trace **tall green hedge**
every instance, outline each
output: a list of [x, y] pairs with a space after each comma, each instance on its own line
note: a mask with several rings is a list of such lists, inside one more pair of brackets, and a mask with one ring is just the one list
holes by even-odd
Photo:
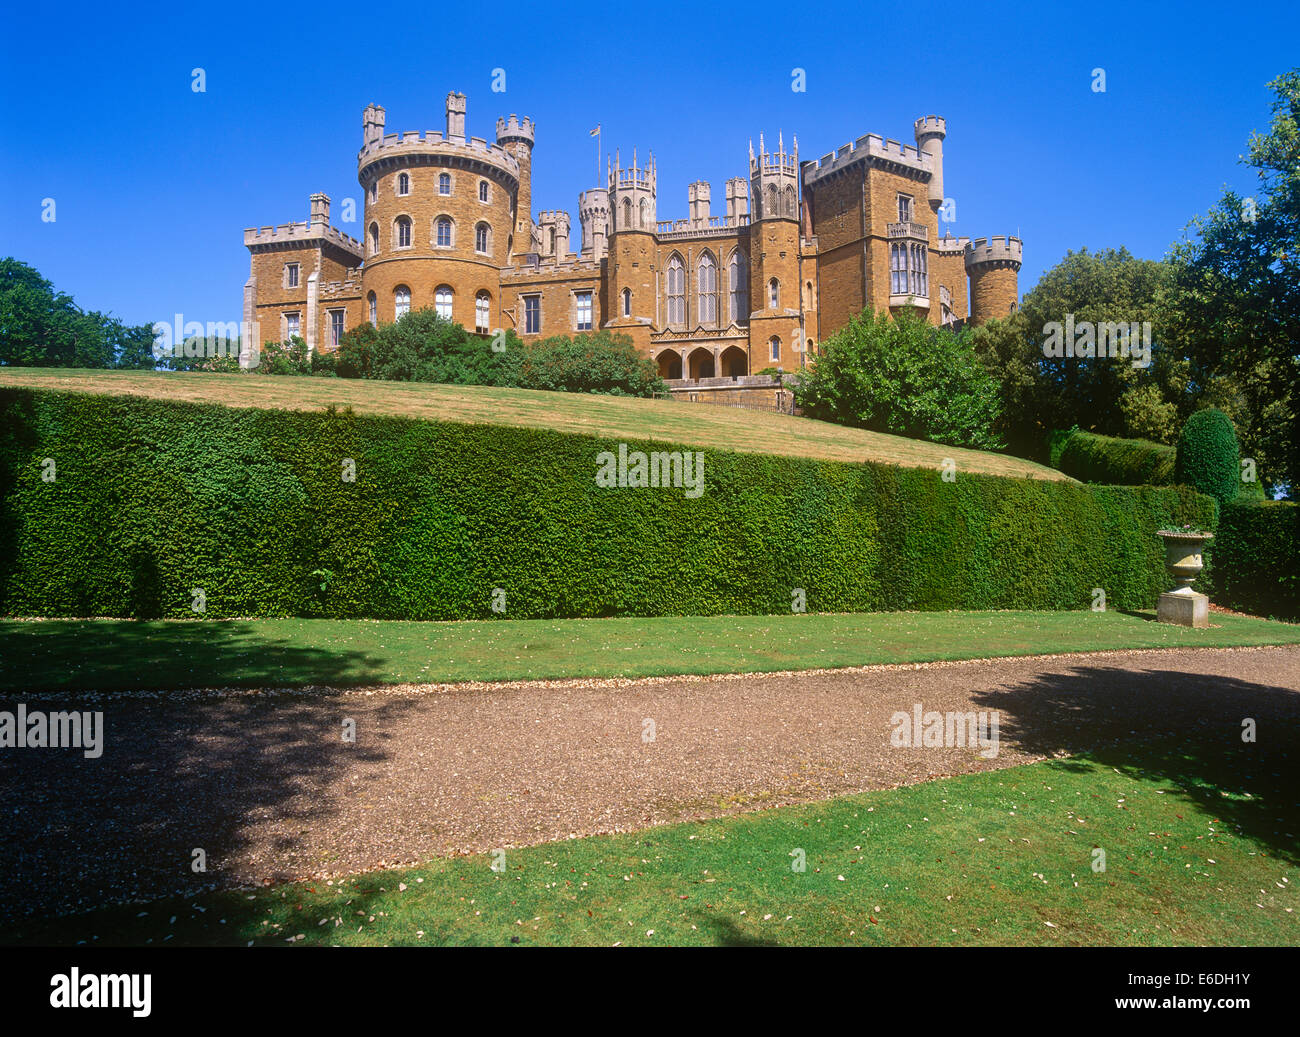
[[1240, 492], [1239, 443], [1231, 419], [1221, 410], [1212, 407], [1194, 411], [1185, 422], [1176, 448], [1175, 479], [1179, 484], [1191, 486], [1225, 504], [1233, 500]]
[[1053, 434], [1052, 453], [1054, 466], [1067, 474], [1084, 482], [1111, 485], [1174, 485], [1175, 448], [1142, 440], [1110, 437], [1081, 431], [1074, 431], [1058, 438], [1058, 434]]
[[[683, 490], [602, 488], [596, 484], [597, 453], [618, 450], [618, 441], [548, 431], [315, 412], [283, 412], [4, 388], [0, 403], [0, 614], [192, 617], [193, 588], [203, 588], [208, 617], [294, 615], [436, 619], [492, 617], [493, 589], [503, 590], [506, 617], [790, 613], [794, 589], [804, 590], [809, 611], [1087, 608], [1101, 586], [1111, 607], [1151, 607], [1168, 583], [1155, 530], [1173, 523], [1211, 524], [1214, 502], [1184, 488], [1106, 487], [962, 474], [945, 483], [938, 471], [707, 451], [704, 494], [692, 500]], [[629, 450], [672, 450], [664, 444], [628, 443]], [[342, 479], [345, 458], [355, 461], [355, 483]], [[56, 480], [42, 481], [46, 457], [55, 464]]]
[[1235, 610], [1287, 620], [1300, 620], [1300, 504], [1285, 501], [1245, 502], [1239, 500], [1221, 507], [1219, 525], [1210, 547], [1212, 562], [1207, 590], [1213, 602]]

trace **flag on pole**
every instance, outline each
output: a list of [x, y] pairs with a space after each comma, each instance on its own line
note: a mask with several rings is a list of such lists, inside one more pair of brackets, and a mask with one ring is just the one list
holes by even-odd
[[598, 123], [597, 127], [591, 130], [589, 135], [593, 137], [598, 137], [601, 132], [601, 127]]

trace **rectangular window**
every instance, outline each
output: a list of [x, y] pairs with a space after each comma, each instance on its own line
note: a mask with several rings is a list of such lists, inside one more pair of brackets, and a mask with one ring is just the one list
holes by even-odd
[[285, 314], [285, 329], [286, 339], [300, 335], [300, 321], [298, 312]]
[[525, 334], [540, 334], [540, 295], [525, 296]]
[[911, 222], [912, 216], [912, 200], [911, 196], [899, 194], [898, 197], [898, 222]]
[[580, 292], [576, 295], [577, 307], [577, 319], [576, 330], [583, 331], [592, 330], [592, 292]]
[[286, 287], [291, 288], [296, 288], [299, 284], [299, 264], [295, 263], [286, 264]]
[[341, 309], [333, 309], [329, 311], [330, 321], [330, 342], [332, 346], [336, 347], [340, 344], [344, 331], [344, 319], [345, 311]]

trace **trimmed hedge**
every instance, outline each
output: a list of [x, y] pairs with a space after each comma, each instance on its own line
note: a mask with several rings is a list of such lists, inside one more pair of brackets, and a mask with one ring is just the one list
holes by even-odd
[[1225, 504], [1233, 500], [1241, 490], [1239, 459], [1240, 449], [1234, 426], [1227, 414], [1216, 408], [1207, 408], [1192, 413], [1184, 424], [1176, 449], [1175, 478], [1179, 484], [1191, 486]]
[[1209, 549], [1213, 562], [1206, 591], [1214, 603], [1243, 612], [1287, 620], [1300, 620], [1300, 504], [1285, 501], [1245, 502], [1239, 500], [1221, 507], [1219, 527]]
[[1175, 448], [1142, 440], [1110, 437], [1081, 431], [1075, 431], [1058, 440], [1055, 433], [1051, 444], [1053, 465], [1066, 474], [1084, 482], [1111, 485], [1174, 485]]
[[[454, 424], [329, 412], [284, 412], [6, 388], [0, 397], [0, 614], [190, 617], [193, 588], [203, 588], [208, 617], [289, 615], [428, 619], [491, 618], [494, 587], [505, 591], [508, 617], [790, 613], [793, 589], [804, 589], [809, 611], [1088, 608], [1094, 587], [1104, 588], [1110, 608], [1151, 608], [1168, 585], [1157, 529], [1174, 524], [1212, 525], [1214, 502], [1185, 488], [1107, 487], [962, 474], [948, 484], [938, 471], [708, 451], [703, 495], [693, 499], [680, 490], [602, 488], [596, 484], [597, 453], [620, 448], [618, 441], [532, 429]], [[628, 450], [683, 450], [664, 444], [628, 443]], [[57, 465], [56, 481], [41, 480], [45, 457]], [[341, 478], [345, 458], [356, 461], [355, 483]]]

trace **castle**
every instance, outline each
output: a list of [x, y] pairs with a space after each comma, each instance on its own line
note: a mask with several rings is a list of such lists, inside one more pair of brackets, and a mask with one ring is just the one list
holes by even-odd
[[917, 307], [935, 324], [981, 323], [1016, 309], [1022, 241], [1010, 235], [974, 240], [939, 234], [939, 216], [945, 202], [943, 168], [944, 119], [931, 115], [915, 120], [915, 147], [869, 134], [815, 161], [799, 162], [797, 140], [750, 148], [748, 174], [725, 182], [725, 214], [713, 216], [708, 182], [690, 184], [686, 219], [658, 220], [655, 159], [609, 162], [606, 183], [579, 194], [580, 245], [571, 251], [571, 214], [563, 210], [532, 211], [531, 170], [536, 129], [529, 118], [497, 119], [495, 142], [465, 135], [466, 97], [454, 92], [447, 96], [445, 131], [385, 133], [385, 109], [373, 104], [365, 108], [357, 174], [365, 198], [361, 241], [330, 226], [330, 198], [311, 194], [309, 221], [245, 230], [252, 268], [244, 292], [244, 320], [261, 324], [263, 341], [300, 335], [311, 349], [333, 349], [346, 331], [362, 322], [387, 323], [411, 309], [428, 307], [480, 334], [511, 328], [525, 340], [600, 329], [628, 335], [671, 385], [718, 386], [768, 369], [797, 370], [823, 341], [865, 308]]

